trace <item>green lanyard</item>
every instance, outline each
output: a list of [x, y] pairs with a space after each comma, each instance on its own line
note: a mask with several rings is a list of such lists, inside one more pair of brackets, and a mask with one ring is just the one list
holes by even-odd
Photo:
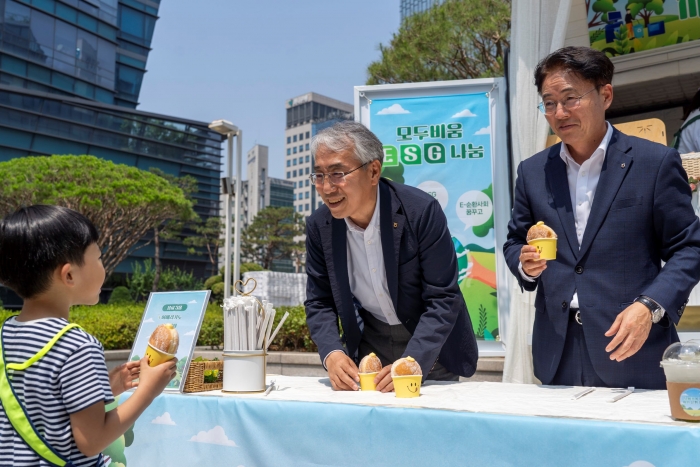
[[2, 332], [4, 322], [0, 332], [0, 401], [7, 416], [14, 429], [31, 449], [44, 460], [59, 467], [67, 467], [73, 465], [65, 459], [48, 444], [37, 431], [29, 418], [25, 409], [19, 400], [9, 380], [7, 369], [20, 371], [26, 369], [44, 356], [64, 334], [73, 328], [81, 328], [76, 323], [68, 324], [62, 329], [40, 350], [28, 360], [20, 364], [5, 364], [4, 351], [2, 347]]

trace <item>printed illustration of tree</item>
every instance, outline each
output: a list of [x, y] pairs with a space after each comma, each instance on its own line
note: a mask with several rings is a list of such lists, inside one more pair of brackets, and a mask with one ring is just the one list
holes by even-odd
[[382, 176], [397, 183], [405, 183], [404, 174], [404, 168], [403, 164], [399, 162], [398, 166], [389, 167], [385, 166], [382, 170]]
[[[125, 449], [130, 446], [131, 446], [134, 440], [134, 424], [123, 435], [112, 443], [103, 451], [103, 455], [111, 460], [110, 467], [127, 467], [127, 460], [125, 454]], [[112, 402], [104, 407], [107, 412], [112, 410], [118, 406], [119, 400], [119, 396]]]
[[631, 48], [628, 36], [628, 31], [626, 25], [622, 25], [619, 29], [615, 31], [615, 50], [618, 55], [622, 55], [630, 53]]
[[598, 26], [605, 25], [608, 19], [608, 13], [611, 12], [616, 11], [616, 7], [613, 4], [620, 0], [596, 0], [591, 6], [590, 4], [592, 0], [586, 0], [586, 10], [595, 12], [593, 18], [589, 21], [588, 26], [590, 28]]
[[[493, 209], [492, 213], [489, 219], [483, 224], [479, 226], [474, 226], [473, 231], [476, 236], [481, 238], [485, 237], [494, 226], [494, 220]], [[484, 193], [490, 198], [493, 207], [492, 183], [488, 188], [481, 191]]]
[[662, 14], [664, 9], [664, 0], [630, 0], [625, 7], [630, 9], [630, 13], [634, 18], [638, 15], [642, 17], [644, 21], [644, 27], [648, 29], [650, 18], [654, 13], [658, 15]]

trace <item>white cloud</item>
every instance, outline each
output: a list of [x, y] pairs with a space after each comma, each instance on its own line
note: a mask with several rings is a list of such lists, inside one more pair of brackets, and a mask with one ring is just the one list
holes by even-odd
[[184, 334], [184, 336], [194, 336], [195, 334], [195, 330], [192, 330]]
[[151, 421], [152, 424], [171, 425], [176, 425], [176, 424], [172, 419], [169, 413], [170, 412], [166, 412], [160, 416], [157, 417]]
[[651, 463], [646, 461], [640, 460], [638, 461], [632, 462], [628, 467], [656, 467]]
[[188, 304], [197, 304], [197, 301], [193, 299], [194, 300], [189, 301]]
[[389, 107], [381, 110], [375, 115], [403, 114], [410, 114], [410, 112], [406, 110], [399, 104], [394, 104]]
[[488, 126], [483, 128], [477, 131], [474, 135], [490, 135], [491, 131], [490, 125]]
[[476, 117], [477, 116], [468, 109], [466, 109], [462, 111], [457, 113], [450, 118]]
[[154, 320], [151, 318], [148, 319], [143, 322], [144, 323], [154, 323]]
[[196, 435], [191, 438], [190, 441], [203, 443], [223, 445], [225, 446], [238, 447], [233, 440], [229, 440], [225, 433], [224, 429], [220, 426], [216, 426], [208, 431], [201, 431]]

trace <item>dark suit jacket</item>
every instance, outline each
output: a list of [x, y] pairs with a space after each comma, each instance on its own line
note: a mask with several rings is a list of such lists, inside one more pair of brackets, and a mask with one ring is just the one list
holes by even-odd
[[[478, 353], [476, 342], [464, 300], [457, 282], [458, 273], [456, 256], [444, 213], [436, 199], [418, 189], [381, 178], [379, 185], [380, 193], [380, 225], [382, 246], [387, 280], [392, 302], [399, 319], [413, 336], [403, 356], [411, 356], [419, 362], [425, 377], [437, 360], [451, 372], [467, 377], [475, 372]], [[343, 219], [334, 219], [325, 205], [307, 219], [306, 242], [307, 298], [305, 302], [308, 328], [323, 360], [333, 350], [342, 350], [357, 361], [357, 351], [361, 337], [348, 278], [347, 261], [346, 224]], [[339, 336], [338, 316], [342, 324], [344, 339]]]
[[[599, 377], [609, 386], [665, 389], [665, 377], [659, 365], [664, 349], [678, 339], [674, 324], [678, 323], [690, 293], [700, 277], [700, 223], [691, 206], [691, 192], [678, 152], [672, 149], [613, 130], [580, 249], [577, 238], [565, 163], [560, 156], [560, 142], [522, 162], [518, 168], [514, 206], [504, 251], [507, 264], [524, 290], [537, 290], [535, 305], [536, 313], [532, 346], [535, 374], [544, 384], [548, 384], [557, 371], [569, 322], [569, 302], [577, 289], [584, 334], [591, 361]], [[665, 308], [666, 314], [660, 323], [654, 324], [644, 345], [635, 355], [621, 362], [611, 361], [605, 347], [613, 339], [604, 336], [618, 314], [640, 295], [647, 295]], [[527, 229], [538, 221], [543, 221], [558, 234], [557, 257], [535, 282], [523, 281], [518, 271], [520, 249], [526, 242]]]

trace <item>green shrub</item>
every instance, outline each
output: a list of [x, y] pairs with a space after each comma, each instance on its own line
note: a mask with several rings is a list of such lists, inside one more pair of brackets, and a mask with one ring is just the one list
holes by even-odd
[[279, 351], [295, 351], [316, 352], [317, 348], [315, 344], [311, 339], [306, 321], [305, 307], [302, 305], [290, 307], [286, 306], [277, 307], [273, 328], [274, 331], [285, 312], [289, 312], [290, 314], [270, 346], [268, 350]]
[[[127, 279], [127, 285], [131, 293], [132, 297], [135, 301], [141, 301], [146, 299], [152, 290], [155, 273], [155, 267], [152, 260], [150, 258], [143, 260], [143, 265], [137, 262], [133, 263], [133, 272]], [[158, 286], [158, 291], [202, 290], [203, 286], [202, 281], [196, 278], [192, 272], [187, 272], [174, 267], [167, 267], [162, 270]]]
[[204, 289], [211, 289], [213, 285], [214, 285], [218, 283], [223, 283], [223, 275], [217, 275], [209, 277], [203, 284]]
[[[130, 349], [133, 345], [144, 309], [143, 304], [110, 304], [106, 305], [84, 306], [71, 308], [69, 320], [78, 324], [100, 341], [106, 350]], [[277, 351], [297, 351], [316, 352], [317, 348], [310, 337], [307, 325], [304, 307], [300, 305], [292, 307], [278, 307], [273, 326], [273, 331], [286, 311], [290, 314], [268, 350]], [[223, 311], [220, 305], [210, 304], [207, 308], [201, 327], [197, 345], [218, 349], [222, 349], [224, 328], [223, 319]], [[0, 309], [0, 322], [18, 312]]]
[[108, 303], [111, 304], [126, 304], [133, 303], [132, 296], [131, 298], [131, 293], [127, 287], [123, 286], [119, 286], [112, 290]]

